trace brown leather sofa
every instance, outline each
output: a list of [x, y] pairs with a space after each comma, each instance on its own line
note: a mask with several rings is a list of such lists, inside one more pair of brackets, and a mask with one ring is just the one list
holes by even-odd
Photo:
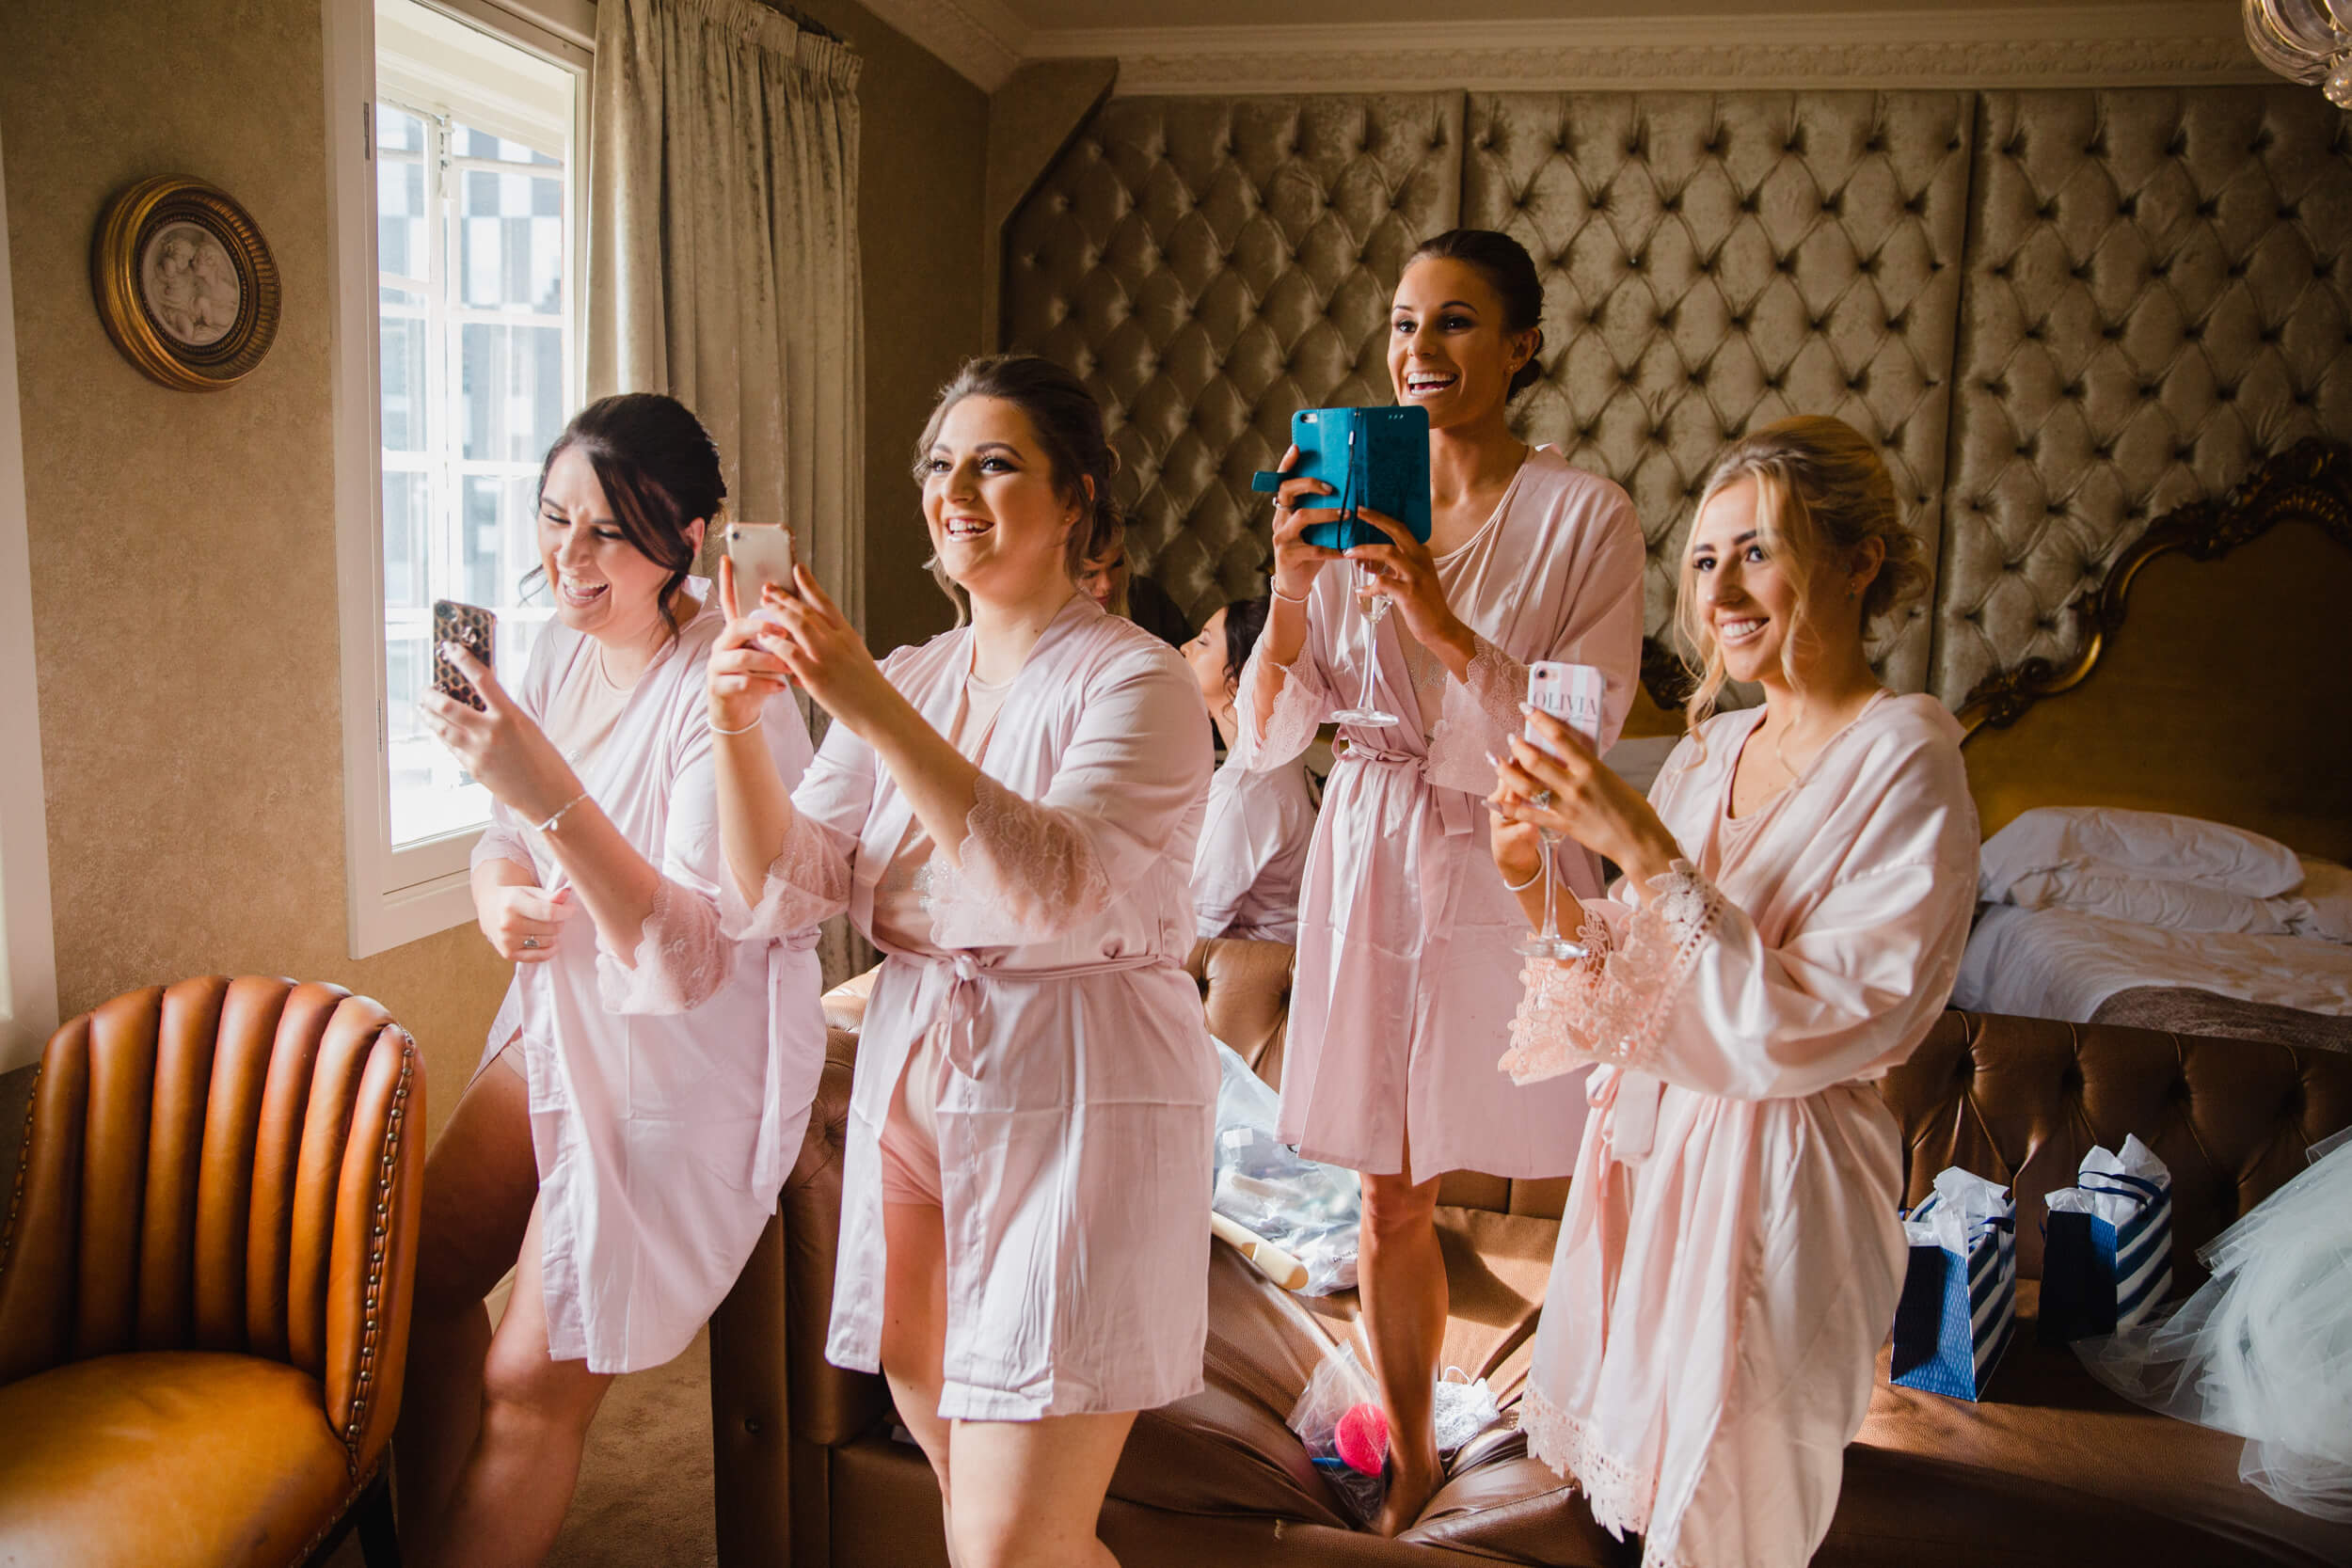
[[[1220, 1244], [1213, 1252], [1205, 1392], [1139, 1418], [1102, 1515], [1104, 1534], [1127, 1568], [1207, 1564], [1517, 1564], [1633, 1568], [1639, 1544], [1613, 1541], [1511, 1430], [1557, 1229], [1564, 1185], [1460, 1175], [1447, 1178], [1439, 1217], [1453, 1301], [1445, 1360], [1490, 1379], [1507, 1420], [1466, 1449], [1418, 1524], [1395, 1542], [1351, 1530], [1283, 1422], [1316, 1361], [1354, 1314], [1353, 1294], [1319, 1301], [1289, 1296]], [[2238, 1439], [2137, 1410], [2095, 1385], [2066, 1351], [2041, 1348], [2026, 1323], [1979, 1405], [1884, 1385], [1848, 1459], [1840, 1505], [1818, 1565], [1931, 1567], [2352, 1563], [2352, 1528], [2294, 1513], [2237, 1480]], [[2169, 1164], [2175, 1178], [2176, 1268], [2185, 1289], [2201, 1278], [2195, 1248], [2304, 1166], [2307, 1145], [2352, 1122], [2352, 1057], [2255, 1044], [1948, 1012], [1912, 1061], [1883, 1085], [1909, 1146], [1912, 1198], [1953, 1163], [2012, 1183], [2022, 1216], [2036, 1216], [2090, 1147], [2137, 1132]], [[727, 1568], [946, 1564], [934, 1481], [916, 1449], [891, 1437], [891, 1407], [882, 1380], [832, 1369], [820, 1354], [832, 1285], [849, 1084], [862, 998], [841, 991], [827, 999], [835, 1032], [807, 1144], [768, 1232], [711, 1328], [720, 1555]], [[1291, 950], [1271, 944], [1217, 941], [1194, 955], [1213, 1030], [1271, 1078], [1279, 1075]], [[2020, 1226], [2021, 1312], [2032, 1316], [2042, 1259], [2037, 1225]]]
[[355, 1519], [371, 1568], [396, 1561], [382, 1458], [400, 1406], [424, 1148], [423, 1063], [412, 1040], [376, 1003], [326, 985], [211, 976], [124, 994], [63, 1025], [47, 1044], [0, 1247], [0, 1561], [22, 1568], [279, 1568], [323, 1558]]

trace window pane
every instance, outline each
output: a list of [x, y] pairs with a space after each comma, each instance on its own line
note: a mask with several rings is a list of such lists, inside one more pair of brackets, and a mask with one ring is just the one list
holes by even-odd
[[423, 472], [386, 471], [383, 483], [383, 517], [387, 610], [429, 610], [432, 597], [429, 572], [429, 479]]
[[564, 256], [563, 189], [559, 178], [470, 169], [463, 172], [464, 199], [459, 227], [465, 305], [470, 308], [528, 309], [548, 315], [561, 311]]
[[516, 326], [471, 321], [461, 325], [460, 410], [465, 459], [537, 463], [561, 432], [564, 418], [563, 329], [557, 326]]
[[[421, 159], [386, 155], [377, 159], [378, 267], [383, 273], [422, 280], [431, 275], [426, 211], [426, 168]], [[384, 110], [381, 119], [398, 111]]]
[[458, 123], [453, 129], [453, 151], [457, 157], [490, 160], [545, 166], [560, 166], [561, 159], [535, 150], [524, 144], [501, 138], [488, 132]]
[[387, 309], [380, 319], [381, 336], [380, 355], [382, 445], [387, 451], [424, 451], [428, 438], [426, 355], [428, 327], [421, 313], [414, 316], [397, 315]]
[[377, 148], [392, 151], [422, 152], [424, 146], [424, 127], [421, 119], [396, 106], [379, 101], [376, 107]]

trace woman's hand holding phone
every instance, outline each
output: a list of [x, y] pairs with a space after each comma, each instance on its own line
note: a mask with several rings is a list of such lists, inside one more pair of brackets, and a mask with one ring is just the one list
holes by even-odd
[[1415, 537], [1400, 521], [1370, 509], [1359, 509], [1358, 517], [1389, 536], [1388, 544], [1356, 546], [1343, 556], [1373, 573], [1372, 592], [1389, 599], [1414, 638], [1434, 654], [1452, 649], [1463, 653], [1465, 664], [1474, 654], [1474, 635], [1452, 610], [1437, 575], [1430, 546]]
[[739, 733], [750, 729], [770, 699], [790, 687], [790, 672], [782, 659], [763, 643], [763, 638], [773, 633], [777, 623], [764, 602], [753, 605], [756, 617], [746, 616], [742, 610], [733, 559], [723, 556], [718, 564], [718, 586], [726, 624], [716, 642], [707, 667], [707, 698], [708, 721], [714, 729]]
[[912, 716], [913, 708], [884, 675], [859, 635], [803, 564], [795, 567], [795, 592], [788, 596], [771, 588], [765, 593], [760, 622], [755, 623], [756, 645], [782, 664], [793, 681], [804, 689], [832, 717], [871, 743], [881, 725], [893, 718]]
[[558, 749], [503, 689], [493, 672], [459, 643], [444, 643], [440, 652], [472, 688], [484, 704], [480, 711], [439, 691], [427, 691], [418, 703], [427, 727], [494, 798], [528, 821], [541, 821], [580, 797], [580, 782]]
[[[1271, 575], [1273, 591], [1294, 601], [1304, 598], [1325, 562], [1344, 559], [1341, 552], [1312, 545], [1303, 537], [1307, 528], [1340, 521], [1341, 514], [1335, 509], [1314, 509], [1308, 504], [1314, 499], [1335, 493], [1329, 483], [1303, 476], [1285, 480], [1277, 490], [1277, 515], [1273, 531], [1274, 561]], [[1301, 460], [1297, 447], [1289, 447], [1279, 468], [1287, 473]]]
[[1665, 873], [1681, 851], [1645, 798], [1600, 760], [1593, 747], [1574, 726], [1524, 705], [1529, 734], [1508, 738], [1509, 757], [1498, 759], [1497, 786], [1487, 802], [1500, 819], [1552, 832], [1584, 846], [1641, 879]]

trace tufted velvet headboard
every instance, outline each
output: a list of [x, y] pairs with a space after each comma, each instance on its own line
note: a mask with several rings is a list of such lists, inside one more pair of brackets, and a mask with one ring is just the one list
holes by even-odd
[[1727, 436], [1789, 411], [1836, 413], [1881, 442], [1916, 527], [1940, 563], [1933, 598], [1881, 651], [1886, 678], [1957, 705], [1981, 678], [2030, 657], [2064, 657], [2078, 635], [2063, 609], [2161, 511], [2228, 487], [2259, 457], [2310, 433], [2352, 439], [2352, 131], [2317, 93], [2281, 87], [1971, 91], [1452, 94], [1110, 100], [1006, 226], [1004, 339], [1076, 369], [1113, 412], [1138, 562], [1196, 619], [1263, 584], [1268, 515], [1247, 478], [1279, 456], [1295, 406], [1389, 398], [1382, 363], [1388, 293], [1414, 243], [1455, 223], [1500, 228], [1523, 240], [1548, 277], [1545, 377], [1515, 409], [1524, 434], [1627, 485], [1650, 542], [1647, 629], [1661, 636], [1695, 488]]

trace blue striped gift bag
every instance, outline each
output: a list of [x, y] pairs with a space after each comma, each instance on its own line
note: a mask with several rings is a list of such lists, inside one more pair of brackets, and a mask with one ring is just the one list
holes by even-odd
[[2016, 1274], [2013, 1206], [2005, 1188], [1954, 1168], [1938, 1176], [1935, 1192], [1906, 1216], [1904, 1228], [1911, 1241], [1909, 1261], [1895, 1322], [1890, 1373], [1892, 1383], [1954, 1398], [1979, 1402], [2014, 1331]]
[[2043, 1342], [2057, 1344], [2116, 1332], [2142, 1322], [2169, 1293], [2172, 1279], [2171, 1188], [2168, 1167], [2135, 1136], [2128, 1136], [2120, 1154], [2094, 1146], [2080, 1164], [2077, 1186], [2051, 1193], [2044, 1226], [2044, 1263], [2039, 1337]]

